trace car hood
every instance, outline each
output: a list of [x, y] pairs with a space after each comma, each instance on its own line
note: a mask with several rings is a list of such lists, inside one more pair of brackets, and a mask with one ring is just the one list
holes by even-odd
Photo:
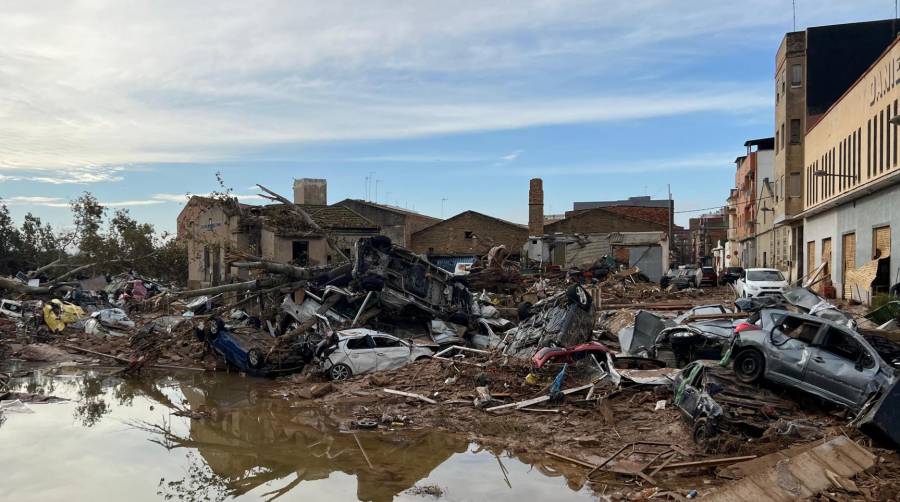
[[788, 286], [787, 281], [746, 281], [746, 284], [751, 287], [784, 288]]

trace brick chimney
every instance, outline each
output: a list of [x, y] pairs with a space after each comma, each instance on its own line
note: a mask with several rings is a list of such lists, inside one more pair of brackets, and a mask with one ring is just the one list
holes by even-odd
[[317, 205], [327, 205], [327, 179], [316, 179], [304, 178], [302, 179], [295, 179], [293, 185], [294, 203], [298, 204]]
[[542, 185], [542, 179], [538, 178], [530, 179], [530, 185], [528, 201], [529, 211], [529, 236], [539, 236], [544, 234], [544, 224], [543, 203], [544, 199]]

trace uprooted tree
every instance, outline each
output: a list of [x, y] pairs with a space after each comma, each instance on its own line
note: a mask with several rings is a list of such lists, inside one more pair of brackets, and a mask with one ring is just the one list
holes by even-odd
[[[73, 227], [64, 231], [55, 231], [50, 224], [29, 213], [24, 216], [21, 226], [17, 227], [5, 204], [0, 199], [0, 276], [13, 276], [20, 272], [53, 284], [97, 274], [113, 274], [128, 270], [134, 270], [143, 275], [167, 282], [183, 282], [187, 274], [187, 257], [184, 245], [165, 232], [157, 233], [151, 224], [137, 222], [126, 209], [115, 210], [110, 217], [108, 211], [92, 194], [85, 192], [70, 203]], [[2, 280], [6, 287], [12, 290], [10, 280]]]

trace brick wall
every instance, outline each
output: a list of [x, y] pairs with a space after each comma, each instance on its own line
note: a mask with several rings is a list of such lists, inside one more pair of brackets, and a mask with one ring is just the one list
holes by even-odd
[[415, 253], [442, 255], [477, 255], [486, 254], [493, 245], [504, 244], [511, 254], [519, 254], [528, 236], [528, 228], [471, 211], [469, 211], [414, 233], [411, 237], [411, 248]]
[[[657, 208], [621, 207], [608, 207], [586, 210], [578, 212], [567, 218], [545, 225], [545, 234], [558, 233], [570, 234], [577, 233], [641, 232], [650, 231], [667, 231], [668, 227], [666, 218], [659, 222], [635, 218], [622, 214], [621, 209], [630, 209], [653, 210]], [[661, 209], [665, 212], [665, 208]]]
[[[669, 219], [668, 209], [664, 207], [652, 207], [630, 206], [621, 205], [623, 206], [604, 206], [602, 209], [629, 217], [656, 222], [664, 225], [668, 225], [668, 217]], [[579, 211], [568, 211], [565, 213], [567, 218], [589, 210], [581, 210]]]

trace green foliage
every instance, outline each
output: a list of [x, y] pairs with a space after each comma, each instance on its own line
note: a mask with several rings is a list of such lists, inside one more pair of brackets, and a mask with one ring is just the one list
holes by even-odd
[[872, 300], [872, 310], [877, 309], [885, 305], [891, 301], [896, 300], [897, 298], [887, 293], [881, 293], [874, 296]]
[[[186, 247], [167, 233], [157, 234], [152, 224], [136, 221], [126, 209], [116, 211], [108, 218], [107, 210], [92, 194], [85, 192], [70, 203], [74, 229], [65, 233], [55, 233], [50, 224], [29, 213], [24, 216], [21, 227], [17, 228], [5, 204], [0, 198], [0, 275], [12, 276], [21, 271], [34, 270], [64, 257], [67, 264], [78, 265], [98, 263], [93, 269], [84, 271], [84, 276], [100, 273], [114, 274], [131, 269], [146, 277], [170, 283], [185, 283], [187, 275], [188, 263]], [[59, 276], [65, 269], [49, 269], [44, 274], [49, 278]]]

